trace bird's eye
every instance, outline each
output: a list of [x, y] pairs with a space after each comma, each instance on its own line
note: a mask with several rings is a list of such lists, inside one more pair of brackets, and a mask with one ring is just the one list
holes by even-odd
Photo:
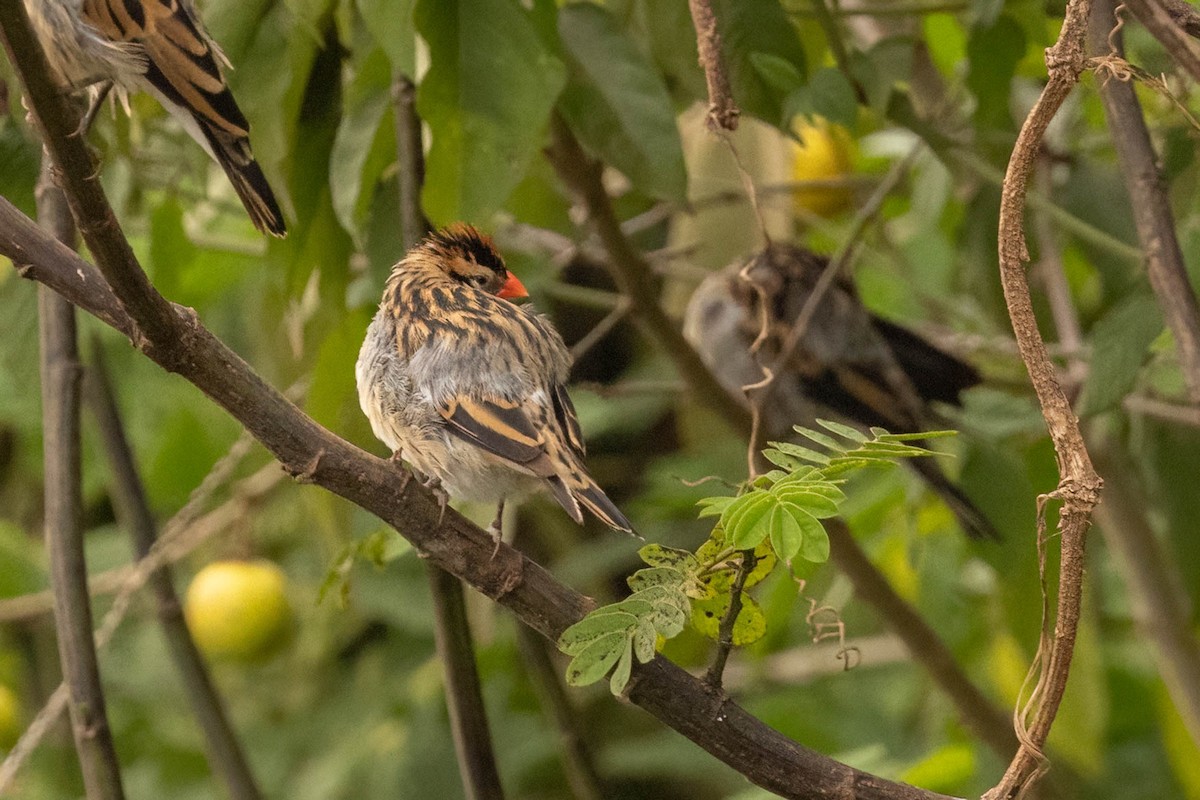
[[480, 274], [468, 275], [467, 282], [476, 288], [483, 288], [487, 282], [487, 276]]

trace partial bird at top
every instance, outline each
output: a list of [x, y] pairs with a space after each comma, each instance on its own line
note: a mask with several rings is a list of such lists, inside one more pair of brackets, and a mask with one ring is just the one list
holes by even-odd
[[76, 91], [108, 82], [123, 92], [141, 89], [155, 96], [224, 170], [255, 226], [262, 232], [281, 237], [287, 233], [282, 213], [262, 170], [251, 152], [248, 123], [230, 92], [222, 70], [230, 64], [205, 29], [190, 0], [25, 0], [26, 10], [59, 82]]
[[432, 234], [411, 250], [394, 268], [359, 355], [356, 372], [360, 403], [376, 436], [434, 485], [456, 498], [499, 505], [492, 532], [498, 541], [500, 517], [505, 500], [546, 489], [577, 523], [582, 523], [585, 509], [616, 530], [634, 533], [630, 522], [603, 492], [584, 466], [585, 445], [575, 410], [565, 388], [570, 366], [569, 350], [548, 320], [528, 307], [510, 301], [528, 296], [522, 284], [507, 268], [489, 239], [470, 226], [457, 224]]
[[[932, 402], [958, 405], [961, 392], [981, 381], [977, 370], [904, 328], [873, 315], [862, 305], [851, 282], [839, 277], [827, 290], [785, 371], [776, 377], [778, 384], [763, 418], [770, 438], [786, 438], [795, 424], [811, 426], [816, 418], [830, 413], [863, 427], [878, 426], [895, 433], [912, 433], [936, 427], [941, 422]], [[759, 382], [763, 376], [759, 362], [772, 365], [830, 260], [798, 247], [776, 243], [746, 262], [736, 263], [706, 279], [694, 293], [686, 311], [684, 333], [724, 386], [740, 397], [742, 386]], [[991, 523], [932, 459], [922, 458], [907, 461], [946, 502], [969, 535], [977, 538], [998, 536]], [[766, 336], [757, 355], [750, 352], [766, 320]]]

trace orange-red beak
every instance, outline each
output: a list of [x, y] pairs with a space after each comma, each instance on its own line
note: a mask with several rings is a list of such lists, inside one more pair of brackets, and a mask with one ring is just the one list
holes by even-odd
[[508, 272], [506, 280], [498, 292], [497, 296], [504, 299], [512, 300], [524, 298], [528, 298], [528, 292], [521, 282], [512, 272]]

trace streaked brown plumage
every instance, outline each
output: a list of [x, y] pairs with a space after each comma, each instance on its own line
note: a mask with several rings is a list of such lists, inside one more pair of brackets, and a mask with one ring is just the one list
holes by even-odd
[[[850, 280], [837, 279], [819, 303], [816, 312], [764, 412], [764, 423], [771, 438], [786, 438], [795, 424], [811, 426], [817, 417], [831, 413], [862, 426], [879, 426], [895, 433], [913, 433], [942, 424], [931, 402], [959, 405], [959, 394], [981, 380], [974, 368], [901, 327], [871, 314], [862, 304]], [[775, 244], [753, 258], [749, 265], [736, 263], [706, 279], [694, 293], [685, 316], [684, 333], [724, 385], [741, 396], [740, 387], [762, 379], [759, 361], [772, 364], [829, 262], [827, 258], [788, 244]], [[955, 513], [965, 531], [974, 537], [997, 537], [994, 527], [962, 491], [947, 478], [933, 458], [908, 461]], [[757, 358], [750, 350], [761, 330], [764, 311], [769, 326]]]
[[612, 528], [632, 533], [632, 526], [591, 477], [583, 464], [584, 443], [573, 405], [565, 389], [571, 359], [562, 339], [544, 317], [505, 298], [525, 296], [524, 288], [508, 271], [489, 240], [467, 225], [455, 225], [429, 236], [396, 265], [388, 281], [379, 310], [369, 328], [355, 369], [360, 403], [377, 437], [424, 475], [436, 480], [454, 498], [502, 504], [506, 499], [546, 488], [578, 524], [585, 508]]
[[155, 96], [224, 170], [257, 229], [280, 237], [287, 233], [282, 212], [249, 144], [249, 125], [228, 88], [222, 69], [230, 64], [204, 27], [189, 0], [24, 0], [31, 20], [59, 82], [72, 89], [90, 88], [109, 81], [121, 91], [144, 90]]

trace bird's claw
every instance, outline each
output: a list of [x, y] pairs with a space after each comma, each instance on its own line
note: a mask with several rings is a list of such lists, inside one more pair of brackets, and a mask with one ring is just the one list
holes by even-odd
[[488, 527], [487, 531], [492, 537], [494, 544], [493, 550], [489, 560], [494, 560], [499, 550], [499, 548], [502, 542], [502, 530], [494, 523]]

